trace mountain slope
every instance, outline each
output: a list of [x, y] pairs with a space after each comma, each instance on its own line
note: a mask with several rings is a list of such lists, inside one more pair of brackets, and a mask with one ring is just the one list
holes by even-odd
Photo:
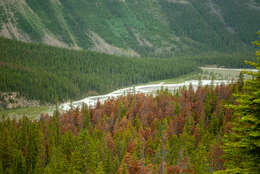
[[133, 84], [144, 83], [151, 81], [172, 78], [198, 70], [196, 62], [192, 60], [172, 58], [173, 59], [160, 59], [160, 61], [156, 58], [133, 58], [119, 56], [109, 55], [87, 51], [72, 50], [53, 47], [40, 44], [34, 44], [24, 43], [0, 37], [0, 92], [18, 92], [22, 95], [30, 99], [36, 99], [45, 102], [52, 102], [78, 98], [89, 95], [96, 95], [108, 92], [121, 87], [129, 86]]
[[138, 56], [167, 56], [196, 53], [201, 52], [208, 52], [212, 50], [222, 51], [234, 51], [251, 48], [251, 43], [256, 37], [256, 32], [260, 27], [260, 0], [198, 0], [194, 1], [188, 0], [145, 0], [141, 1], [137, 0], [58, 0], [2, 0], [0, 3], [0, 35], [10, 38], [15, 38], [19, 40], [45, 43], [51, 45], [62, 47], [68, 47], [78, 49], [88, 49], [111, 54]]
[[241, 52], [234, 54], [213, 53], [204, 55], [190, 56], [177, 56], [169, 59], [157, 58], [138, 58], [103, 54], [90, 51], [75, 50], [59, 48], [38, 44], [25, 43], [0, 37], [0, 92], [18, 92], [22, 95], [30, 99], [36, 99], [45, 102], [50, 102], [61, 101], [69, 99], [81, 98], [85, 96], [102, 94], [118, 88], [146, 82], [167, 79], [177, 77], [191, 72], [198, 71], [198, 67], [212, 64], [220, 66], [240, 68], [238, 67], [245, 67], [244, 60], [252, 60], [253, 55]]

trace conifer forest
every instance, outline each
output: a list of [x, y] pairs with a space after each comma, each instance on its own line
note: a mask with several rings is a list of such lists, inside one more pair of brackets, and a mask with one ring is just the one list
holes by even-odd
[[0, 174], [260, 174], [260, 30], [260, 0], [41, 0], [0, 0]]
[[[5, 117], [0, 123], [0, 173], [89, 173], [102, 174], [106, 173], [131, 174], [148, 174], [158, 173], [162, 174], [207, 173], [259, 173], [259, 152], [260, 148], [259, 139], [259, 103], [260, 71], [248, 74], [255, 76], [251, 80], [245, 81], [241, 80], [235, 84], [199, 87], [195, 91], [191, 85], [187, 88], [182, 88], [171, 94], [166, 90], [158, 92], [156, 96], [140, 94], [123, 96], [116, 99], [111, 99], [102, 104], [98, 103], [95, 108], [89, 108], [85, 105], [80, 108], [72, 109], [65, 113], [61, 113], [57, 110], [52, 116], [44, 115], [38, 120], [31, 120], [25, 116], [19, 120], [11, 120]], [[258, 63], [249, 63], [259, 69], [259, 56]]]

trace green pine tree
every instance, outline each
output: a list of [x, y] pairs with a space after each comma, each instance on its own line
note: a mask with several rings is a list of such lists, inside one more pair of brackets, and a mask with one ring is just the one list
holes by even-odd
[[127, 168], [125, 164], [124, 163], [122, 174], [128, 174]]
[[0, 174], [4, 174], [4, 171], [1, 160], [0, 162]]
[[102, 162], [99, 162], [97, 169], [95, 170], [95, 174], [105, 174]]
[[46, 167], [44, 173], [68, 173], [69, 164], [68, 163], [66, 159], [64, 154], [63, 154], [61, 149], [57, 148], [54, 147], [52, 150], [52, 157], [49, 164]]
[[16, 174], [22, 174], [26, 173], [26, 165], [25, 160], [21, 152], [19, 151], [17, 151], [15, 157], [14, 165], [14, 169]]
[[[245, 62], [255, 67], [259, 71], [255, 72], [244, 72], [247, 74], [252, 76], [252, 78], [246, 81], [243, 87], [241, 92], [236, 95], [238, 104], [229, 106], [229, 107], [233, 109], [234, 114], [233, 127], [231, 133], [225, 136], [224, 146], [226, 165], [227, 170], [223, 172], [216, 172], [219, 173], [235, 173], [239, 174], [241, 173], [260, 174], [260, 51], [257, 51], [257, 62]], [[254, 43], [259, 47], [260, 47], [259, 41]], [[258, 32], [258, 33], [260, 37], [260, 32]]]

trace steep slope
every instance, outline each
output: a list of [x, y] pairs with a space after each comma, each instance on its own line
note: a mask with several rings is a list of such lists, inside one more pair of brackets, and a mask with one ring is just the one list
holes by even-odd
[[170, 59], [160, 59], [160, 61], [156, 58], [138, 58], [109, 55], [88, 51], [72, 50], [53, 47], [40, 44], [36, 44], [24, 43], [0, 37], [0, 92], [18, 92], [22, 95], [30, 99], [36, 99], [45, 102], [52, 102], [78, 98], [85, 96], [102, 94], [121, 87], [129, 86], [133, 84], [144, 83], [151, 81], [172, 78], [198, 70], [196, 62], [191, 60], [174, 58]]
[[194, 1], [188, 0], [90, 0], [37, 0], [1, 0], [0, 5], [0, 35], [10, 38], [14, 38], [19, 40], [45, 43], [51, 45], [80, 49], [88, 49], [111, 54], [138, 56], [167, 56], [196, 53], [201, 52], [208, 52], [213, 50], [222, 51], [234, 51], [251, 48], [251, 43], [256, 37], [256, 32], [260, 27], [260, 0], [198, 0]]
[[198, 71], [198, 67], [212, 64], [220, 66], [240, 68], [238, 67], [245, 67], [244, 60], [254, 60], [252, 55], [241, 52], [235, 54], [211, 53], [210, 55], [186, 56], [177, 56], [169, 59], [157, 58], [138, 58], [123, 56], [119, 56], [103, 54], [90, 51], [76, 50], [66, 49], [48, 46], [41, 44], [24, 43], [0, 37], [0, 92], [18, 92], [22, 95], [30, 99], [35, 99], [49, 102], [62, 101], [71, 98], [81, 98], [90, 95], [96, 95], [108, 92], [115, 89], [141, 83], [172, 78], [196, 71]]

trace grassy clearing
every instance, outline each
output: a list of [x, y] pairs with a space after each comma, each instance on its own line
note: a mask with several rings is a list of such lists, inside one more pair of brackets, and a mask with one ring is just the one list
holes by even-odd
[[55, 109], [55, 107], [53, 106], [41, 106], [39, 107], [31, 107], [21, 108], [11, 109], [1, 110], [0, 113], [0, 117], [8, 117], [12, 119], [19, 119], [23, 117], [25, 115], [29, 117], [31, 119], [37, 119], [39, 118], [41, 114], [51, 114]]
[[[211, 79], [218, 80], [237, 80], [242, 69], [230, 69], [224, 68], [206, 67], [201, 67], [199, 72], [194, 72], [184, 75], [180, 76], [176, 78], [162, 80], [158, 81], [153, 81], [146, 84], [158, 84], [162, 83], [171, 84], [181, 83], [190, 80], [199, 80], [197, 79], [206, 80], [213, 80]], [[246, 79], [249, 77], [245, 76], [245, 80]]]
[[[233, 69], [219, 68], [205, 67], [201, 67], [202, 72], [201, 77], [201, 79], [208, 79], [225, 80], [237, 80], [242, 69]], [[249, 78], [250, 77], [245, 75], [245, 79]]]
[[[237, 69], [225, 69], [210, 67], [201, 67], [200, 71], [194, 72], [184, 75], [180, 76], [176, 78], [168, 79], [157, 81], [153, 81], [142, 85], [157, 84], [164, 83], [168, 84], [172, 84], [181, 83], [190, 80], [196, 80], [200, 79], [205, 80], [212, 80], [210, 79], [219, 80], [236, 80], [240, 74], [241, 70]], [[4, 110], [0, 111], [0, 117], [4, 116], [7, 117], [19, 119], [24, 115], [25, 115], [32, 119], [38, 119], [41, 114], [47, 114], [47, 113], [51, 115], [55, 109], [55, 106], [42, 106], [38, 107], [30, 107], [24, 108], [12, 109]]]
[[200, 72], [194, 72], [190, 73], [174, 78], [157, 81], [153, 81], [146, 84], [158, 84], [163, 83], [170, 84], [181, 83], [188, 80], [197, 80], [199, 76]]

